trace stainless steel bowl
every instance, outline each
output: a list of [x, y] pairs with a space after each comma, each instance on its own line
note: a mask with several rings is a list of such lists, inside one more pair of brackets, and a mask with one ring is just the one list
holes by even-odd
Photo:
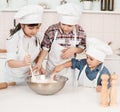
[[43, 83], [37, 83], [31, 82], [31, 76], [28, 76], [26, 79], [27, 85], [35, 92], [42, 95], [50, 95], [54, 94], [58, 92], [63, 88], [65, 84], [68, 79], [69, 78], [67, 78], [63, 76], [55, 76], [54, 80], [57, 82], [53, 83], [49, 83], [51, 82]]

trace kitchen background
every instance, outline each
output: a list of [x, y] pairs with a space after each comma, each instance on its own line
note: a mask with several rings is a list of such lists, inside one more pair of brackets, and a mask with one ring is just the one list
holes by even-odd
[[[111, 44], [111, 46], [115, 53], [119, 54], [120, 50], [120, 44], [119, 46], [120, 39], [119, 41], [120, 33], [120, 0], [112, 0], [114, 1], [114, 7], [113, 11], [100, 11], [100, 4], [101, 0], [97, 0], [93, 2], [93, 6], [91, 10], [83, 10], [83, 12], [80, 19], [80, 23], [81, 25], [84, 29], [85, 30], [88, 37], [95, 37], [100, 38], [106, 42]], [[17, 10], [21, 7], [28, 4], [37, 4], [42, 5], [46, 8], [44, 12], [43, 20], [43, 24], [40, 32], [42, 36], [47, 27], [52, 24], [58, 22], [58, 15], [57, 15], [55, 10], [56, 6], [61, 4], [61, 1], [66, 1], [64, 0], [52, 0], [52, 3], [51, 0], [17, 0], [17, 3], [16, 0], [0, 0], [0, 40], [0, 49], [3, 48], [5, 48], [5, 41], [6, 39], [9, 35], [9, 30], [14, 27], [13, 17]], [[68, 2], [73, 2], [79, 4], [81, 9], [83, 9], [83, 2], [80, 2], [80, 0], [65, 0]]]
[[[52, 0], [52, 3], [51, 0], [17, 0], [17, 3], [16, 0], [0, 0], [0, 9], [7, 8], [17, 9], [27, 4], [39, 4], [43, 3], [47, 5], [47, 8], [54, 9], [56, 8], [56, 6], [61, 4], [62, 1], [62, 3], [67, 2], [73, 2], [81, 5], [82, 3], [83, 2], [79, 2], [83, 0]], [[92, 11], [93, 10], [100, 10], [100, 7], [99, 9], [100, 5], [100, 1], [105, 1], [103, 0], [94, 0], [93, 5]], [[119, 10], [120, 12], [120, 0], [108, 0], [110, 1], [114, 1], [114, 10], [118, 11]], [[91, 1], [93, 0], [89, 0]]]
[[[79, 23], [82, 26], [86, 33], [88, 38], [91, 37], [95, 37], [100, 39], [104, 41], [109, 44], [112, 47], [114, 54], [118, 54], [116, 55], [106, 59], [107, 64], [112, 71], [112, 72], [116, 71], [116, 73], [120, 73], [119, 67], [120, 65], [120, 22], [120, 0], [112, 0], [114, 1], [114, 7], [113, 11], [101, 11], [100, 5], [101, 1], [101, 0], [93, 2], [93, 6], [91, 10], [84, 10], [83, 7], [83, 2], [81, 2], [78, 0], [65, 0], [68, 2], [74, 2], [80, 5], [80, 8], [83, 9], [82, 15], [81, 15]], [[43, 16], [43, 23], [40, 32], [40, 33], [43, 38], [43, 35], [48, 26], [55, 23], [59, 21], [59, 18], [55, 10], [56, 6], [61, 4], [61, 1], [65, 1], [63, 0], [52, 0], [52, 3], [51, 0], [8, 0], [0, 0], [0, 49], [5, 49], [6, 38], [10, 35], [9, 34], [10, 29], [14, 28], [15, 24], [13, 17], [17, 10], [21, 7], [28, 4], [37, 4], [41, 5], [45, 7], [45, 10]]]
[[[119, 93], [120, 93], [119, 88], [118, 99], [117, 97], [118, 102], [117, 106], [110, 108], [111, 107], [105, 108], [101, 108], [98, 102], [100, 102], [99, 99], [99, 94], [96, 95], [96, 92], [92, 89], [91, 88], [87, 90], [85, 88], [66, 90], [65, 89], [59, 94], [47, 97], [41, 96], [38, 97], [38, 95], [32, 93], [25, 85], [25, 87], [20, 86], [21, 87], [12, 88], [8, 89], [10, 88], [0, 91], [0, 96], [1, 101], [0, 102], [1, 110], [3, 110], [3, 112], [8, 112], [8, 110], [14, 112], [19, 112], [24, 111], [22, 112], [30, 111], [28, 112], [38, 111], [38, 109], [44, 112], [56, 112], [56, 110], [60, 112], [66, 112], [64, 111], [75, 112], [73, 111], [78, 110], [80, 109], [85, 111], [83, 112], [88, 112], [88, 110], [92, 110], [92, 112], [97, 112], [99, 109], [99, 112], [107, 112], [105, 111], [114, 112], [119, 112], [120, 104], [120, 97]], [[112, 48], [114, 52], [114, 56], [108, 57], [105, 61], [105, 63], [111, 72], [111, 73], [115, 72], [120, 76], [120, 0], [114, 0], [114, 10], [112, 11], [101, 11], [100, 8], [100, 1], [95, 1], [93, 2], [93, 6], [91, 10], [83, 10], [82, 15], [81, 15], [79, 24], [83, 27], [86, 33], [88, 38], [91, 37], [95, 37], [99, 38], [107, 43], [109, 43]], [[57, 5], [60, 5], [61, 0], [0, 0], [0, 50], [5, 48], [6, 39], [9, 35], [9, 33], [10, 29], [14, 28], [15, 23], [13, 19], [14, 15], [19, 8], [25, 5], [30, 4], [40, 4], [47, 8], [44, 12], [42, 28], [41, 27], [40, 33], [43, 37], [44, 32], [47, 28], [50, 25], [59, 21], [58, 16], [56, 13], [55, 9]], [[0, 76], [1, 78], [4, 74], [3, 70], [5, 61], [6, 61], [6, 54], [4, 53], [0, 53]], [[78, 0], [65, 0], [68, 2], [74, 2], [80, 5], [80, 8], [84, 9], [83, 8], [83, 3]], [[120, 77], [118, 82], [120, 88]], [[57, 105], [56, 104], [56, 99], [58, 100]], [[76, 74], [78, 74], [78, 71], [76, 71]], [[28, 102], [32, 102], [28, 104]]]

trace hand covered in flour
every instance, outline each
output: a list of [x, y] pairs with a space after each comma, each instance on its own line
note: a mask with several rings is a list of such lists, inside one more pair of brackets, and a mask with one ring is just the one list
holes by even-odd
[[67, 48], [61, 51], [63, 52], [61, 56], [63, 58], [61, 59], [66, 59], [71, 57], [74, 56], [75, 50], [77, 48], [73, 47], [69, 47], [71, 48]]
[[25, 54], [24, 60], [24, 64], [27, 66], [31, 64], [32, 63], [31, 56], [32, 55], [27, 54], [26, 56]]

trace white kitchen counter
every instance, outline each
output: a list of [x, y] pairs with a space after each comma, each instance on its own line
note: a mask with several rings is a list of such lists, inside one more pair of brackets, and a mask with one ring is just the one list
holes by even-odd
[[[29, 87], [25, 85], [12, 87], [8, 87], [7, 89], [0, 90], [0, 112], [120, 112], [120, 79], [118, 82], [119, 85], [118, 90], [118, 96], [117, 100], [118, 104], [114, 107], [109, 107], [105, 108], [100, 106], [100, 93], [96, 93], [95, 89], [93, 88], [85, 88], [81, 87], [77, 88], [64, 88], [58, 93], [54, 95], [49, 96], [45, 96], [39, 95], [32, 91]], [[1, 54], [0, 56], [1, 60], [0, 61], [0, 65], [3, 65], [3, 64], [5, 60], [5, 54]], [[1, 76], [2, 74], [2, 70], [0, 75]], [[3, 66], [1, 66], [2, 69]]]
[[[119, 90], [118, 93], [118, 103], [116, 106], [112, 107], [101, 107], [100, 104], [100, 93], [96, 93], [95, 89], [93, 88], [86, 88], [82, 87], [76, 88], [64, 88], [58, 93], [54, 95], [49, 96], [45, 96], [39, 95], [33, 92], [28, 86], [24, 85], [22, 86], [9, 87], [6, 89], [0, 90], [0, 111], [3, 112], [119, 112], [120, 110], [120, 92]], [[120, 90], [120, 88], [118, 89]]]

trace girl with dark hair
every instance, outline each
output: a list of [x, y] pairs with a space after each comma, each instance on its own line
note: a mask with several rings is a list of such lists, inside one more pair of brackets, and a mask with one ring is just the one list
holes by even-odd
[[29, 6], [24, 6], [21, 10], [16, 13], [15, 18], [19, 20], [19, 24], [16, 27], [16, 28], [11, 31], [9, 39], [8, 37], [7, 40], [6, 46], [7, 52], [7, 60], [5, 66], [5, 75], [4, 80], [8, 82], [16, 81], [14, 82], [19, 83], [23, 82], [26, 77], [29, 73], [29, 69], [31, 64], [35, 61], [36, 57], [39, 55], [40, 51], [40, 39], [38, 35], [38, 32], [41, 26], [42, 20], [41, 21], [43, 10], [43, 8], [39, 6], [35, 5], [27, 5]]

